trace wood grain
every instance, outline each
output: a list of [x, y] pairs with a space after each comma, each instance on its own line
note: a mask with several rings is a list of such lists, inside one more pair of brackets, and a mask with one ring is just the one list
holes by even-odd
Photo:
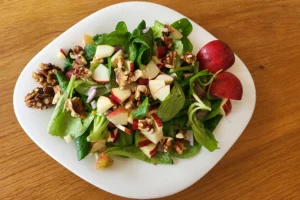
[[[254, 0], [250, 1], [238, 0], [229, 0], [225, 1], [217, 0], [206, 1], [180, 0], [159, 0], [155, 1], [178, 11], [192, 19], [221, 40], [226, 41], [245, 63], [248, 67], [255, 81], [257, 92], [257, 102], [255, 112], [250, 123], [238, 141], [220, 162], [203, 178], [186, 190], [164, 199], [300, 199], [300, 193], [300, 93], [300, 0]], [[13, 111], [12, 96], [15, 83], [24, 66], [46, 45], [63, 32], [81, 19], [106, 6], [120, 2], [115, 0], [105, 1], [72, 1], [68, 0], [60, 1], [49, 0], [41, 1], [35, 0], [19, 1], [0, 0], [0, 39], [1, 49], [0, 76], [1, 90], [0, 118], [1, 128], [0, 185], [0, 199], [124, 199], [101, 190], [80, 179], [51, 158], [29, 139], [18, 123]]]

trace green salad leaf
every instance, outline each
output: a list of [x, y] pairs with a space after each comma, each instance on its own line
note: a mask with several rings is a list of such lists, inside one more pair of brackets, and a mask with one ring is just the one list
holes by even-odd
[[187, 18], [183, 18], [179, 20], [178, 20], [171, 24], [171, 26], [175, 28], [180, 31], [183, 35], [183, 36], [187, 36], [192, 32], [193, 28], [192, 24], [190, 22]]
[[164, 28], [164, 24], [160, 23], [159, 21], [155, 20], [154, 25], [150, 28], [154, 31], [153, 32], [154, 39], [159, 38], [162, 36], [162, 29]]
[[68, 86], [69, 81], [67, 80], [63, 73], [59, 72], [58, 72], [55, 74], [58, 81], [59, 85], [61, 88], [63, 92], [65, 92]]
[[124, 21], [120, 21], [116, 26], [116, 27], [115, 31], [122, 34], [126, 34], [128, 31], [126, 23]]
[[90, 61], [94, 59], [93, 58], [96, 52], [97, 47], [95, 46], [97, 45], [91, 44], [87, 44], [84, 49], [84, 58], [85, 56], [86, 60]]
[[213, 132], [219, 123], [223, 116], [218, 114], [219, 115], [217, 115], [214, 117], [203, 122], [204, 123], [204, 127], [212, 132]]
[[119, 136], [116, 142], [109, 145], [111, 146], [118, 147], [122, 147], [129, 146], [133, 145], [134, 141], [134, 134], [132, 134], [130, 135], [120, 130], [118, 130], [119, 132]]
[[195, 141], [193, 146], [191, 146], [189, 142], [185, 140], [184, 141], [184, 145], [185, 149], [183, 150], [182, 154], [178, 154], [177, 151], [172, 148], [169, 148], [169, 151], [170, 155], [176, 157], [181, 158], [183, 159], [192, 157], [196, 155], [200, 152], [202, 146], [200, 145]]
[[107, 94], [111, 91], [110, 90], [106, 88], [103, 84], [99, 84], [93, 81], [87, 81], [80, 79], [81, 80], [76, 80], [74, 85], [75, 89], [79, 94], [83, 95], [88, 96], [88, 92], [89, 90], [92, 86], [96, 86], [96, 92], [97, 90], [96, 96], [99, 96]]
[[57, 119], [59, 119], [59, 115], [63, 113], [65, 103], [67, 100], [72, 94], [74, 87], [75, 76], [73, 75], [70, 80], [68, 86], [66, 90], [60, 98], [55, 108], [50, 120], [48, 127], [48, 132], [49, 134], [62, 137], [66, 135], [64, 134], [60, 133], [62, 132], [57, 132], [56, 127], [60, 120]]
[[132, 117], [136, 119], [145, 117], [148, 111], [149, 105], [148, 101], [148, 97], [146, 97], [140, 106], [132, 113]]
[[74, 50], [70, 49], [67, 54], [66, 59], [64, 65], [64, 72], [66, 72], [72, 69], [72, 66], [74, 59], [73, 60], [70, 56], [70, 53], [74, 52], [72, 51]]
[[89, 136], [87, 137], [87, 141], [92, 142], [96, 142], [102, 139], [107, 136], [108, 132], [107, 126], [109, 122], [106, 118], [105, 116], [100, 116], [96, 115], [94, 120], [93, 127], [91, 128]]
[[88, 139], [86, 139], [89, 133], [89, 130], [87, 129], [84, 134], [76, 138], [75, 141], [77, 153], [77, 156], [78, 160], [81, 160], [85, 158], [90, 152], [91, 147], [91, 143], [86, 140]]
[[140, 160], [146, 162], [154, 164], [173, 164], [173, 161], [169, 154], [164, 152], [157, 152], [154, 157], [150, 158], [143, 153], [138, 147], [133, 146], [129, 146], [127, 147], [113, 147], [109, 148], [104, 152], [109, 156], [114, 156], [114, 155], [130, 157], [131, 158], [135, 158]]
[[170, 93], [166, 98], [161, 104], [158, 109], [157, 114], [163, 122], [165, 122], [172, 119], [183, 107], [185, 102], [185, 96], [183, 91], [179, 84], [175, 81], [174, 80], [174, 85]]

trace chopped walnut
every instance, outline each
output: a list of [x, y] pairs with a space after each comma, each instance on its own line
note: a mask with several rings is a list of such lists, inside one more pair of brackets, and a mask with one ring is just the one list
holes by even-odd
[[184, 130], [180, 130], [176, 135], [175, 137], [178, 139], [185, 139], [186, 137], [186, 131]]
[[165, 67], [170, 68], [174, 68], [174, 64], [173, 66], [174, 60], [175, 60], [177, 55], [177, 51], [173, 51], [171, 52], [166, 55], [166, 59], [164, 61]]
[[66, 100], [65, 107], [67, 111], [71, 112], [71, 116], [74, 117], [76, 117], [85, 118], [84, 107], [82, 102], [80, 98], [79, 97], [75, 97], [71, 99]]
[[41, 109], [45, 109], [50, 107], [53, 106], [52, 102], [53, 100], [54, 92], [52, 88], [53, 87], [37, 87], [25, 96], [24, 102], [26, 103], [26, 106], [33, 108]]
[[74, 50], [70, 53], [70, 57], [73, 59], [75, 59], [75, 61], [73, 61], [79, 65], [86, 65], [87, 63], [87, 62], [83, 55], [84, 53], [84, 51], [82, 47], [80, 46], [76, 46], [72, 49]]
[[39, 70], [38, 68], [37, 72], [33, 72], [32, 75], [33, 80], [34, 80], [43, 86], [54, 86], [58, 84], [58, 82], [55, 73], [58, 72], [62, 72], [62, 70], [58, 67], [50, 63], [46, 64], [45, 63], [41, 63], [39, 66]]
[[154, 133], [154, 128], [152, 119], [146, 118], [142, 119], [139, 119], [138, 122], [138, 129], [142, 131], [145, 131]]
[[188, 52], [187, 51], [186, 55], [182, 55], [181, 58], [183, 60], [187, 63], [189, 64], [194, 65], [194, 64], [196, 60], [196, 58], [192, 53]]
[[177, 152], [177, 153], [181, 155], [185, 148], [184, 145], [184, 140], [180, 139], [175, 139], [174, 142], [173, 147]]
[[161, 39], [169, 49], [172, 47], [173, 43], [173, 39], [169, 36], [162, 35], [161, 38]]
[[125, 105], [125, 107], [128, 111], [128, 109], [132, 109], [136, 108], [136, 103], [135, 96], [133, 93], [129, 98]]
[[133, 73], [128, 71], [124, 71], [124, 70], [120, 68], [116, 68], [114, 69], [116, 76], [116, 81], [119, 85], [119, 88], [122, 89], [123, 89], [130, 84], [134, 82], [143, 75], [141, 70], [137, 70]]
[[124, 58], [120, 56], [121, 57], [119, 57], [116, 59], [115, 59], [113, 64], [119, 68], [120, 69], [124, 69], [125, 67], [125, 62]]
[[63, 94], [62, 91], [61, 87], [58, 85], [57, 85], [53, 87], [53, 89], [55, 93], [55, 95], [52, 101], [52, 104], [57, 104], [57, 103], [62, 95]]
[[136, 100], [140, 100], [141, 93], [142, 93], [146, 96], [148, 96], [149, 92], [148, 88], [146, 87], [148, 86], [142, 85], [138, 85], [135, 93], [135, 98]]
[[89, 79], [87, 78], [91, 77], [92, 73], [89, 69], [83, 66], [78, 66], [74, 68], [74, 70], [73, 74], [77, 76], [76, 77], [82, 78], [84, 80]]
[[173, 139], [174, 138], [168, 137], [163, 137], [160, 142], [163, 148], [164, 153], [165, 152], [168, 152], [168, 150], [172, 143]]

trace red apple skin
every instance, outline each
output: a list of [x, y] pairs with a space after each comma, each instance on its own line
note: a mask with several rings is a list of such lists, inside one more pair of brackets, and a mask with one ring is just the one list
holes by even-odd
[[208, 43], [203, 47], [200, 50], [197, 55], [197, 60], [199, 61], [201, 70], [202, 69], [206, 69], [211, 72], [214, 73], [219, 72], [217, 71], [222, 70], [224, 71], [228, 69], [234, 64], [235, 60], [234, 54], [233, 52], [228, 45], [223, 42], [219, 40], [215, 40]]
[[131, 65], [129, 67], [131, 68], [129, 70], [132, 72], [134, 72], [134, 63], [133, 62], [129, 64]]
[[72, 75], [73, 75], [74, 71], [74, 69], [67, 71], [65, 74], [66, 79], [69, 80], [70, 80]]
[[123, 103], [120, 101], [122, 100], [117, 97], [117, 95], [116, 97], [112, 91], [111, 93], [111, 99], [115, 102], [119, 104]]
[[165, 46], [157, 46], [157, 56], [159, 59], [165, 57], [167, 53], [167, 47]]
[[138, 81], [138, 84], [143, 85], [148, 85], [149, 81], [149, 79], [146, 79], [140, 78], [136, 81]]
[[60, 49], [60, 51], [66, 58], [66, 54], [63, 49]]
[[163, 124], [158, 116], [154, 113], [151, 114], [152, 117], [156, 122], [159, 127], [162, 127], [163, 125]]
[[161, 71], [165, 70], [164, 69], [164, 64], [160, 63], [161, 64], [157, 64], [157, 66], [160, 70]]
[[156, 147], [151, 151], [150, 152], [150, 156], [151, 158], [157, 153], [158, 149], [158, 145], [156, 145]]
[[138, 119], [133, 119], [132, 129], [134, 130], [138, 130]]
[[240, 81], [236, 76], [229, 72], [222, 72], [217, 75], [215, 80], [212, 82], [210, 90], [210, 93], [216, 97], [225, 98], [236, 100], [241, 100], [242, 98], [243, 93], [243, 89], [242, 85]]
[[138, 147], [140, 148], [148, 145], [152, 143], [150, 140], [146, 139], [138, 142]]
[[222, 107], [222, 108], [226, 116], [230, 113], [232, 109], [232, 105], [230, 100], [228, 98], [226, 102]]

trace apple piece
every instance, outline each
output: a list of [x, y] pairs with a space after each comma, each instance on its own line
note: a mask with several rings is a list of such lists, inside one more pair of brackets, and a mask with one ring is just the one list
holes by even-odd
[[96, 163], [96, 169], [99, 170], [109, 167], [113, 164], [114, 160], [105, 153], [103, 151], [99, 156]]
[[152, 60], [157, 66], [157, 64], [161, 64], [161, 62], [158, 58], [157, 56], [152, 56]]
[[150, 158], [151, 158], [155, 155], [158, 150], [158, 145], [151, 143], [146, 146], [144, 146], [140, 148], [142, 152], [148, 156]]
[[211, 85], [210, 92], [211, 94], [217, 97], [224, 98], [232, 99], [237, 100], [241, 100], [242, 98], [243, 93], [243, 89], [242, 85], [240, 81], [236, 76], [231, 73], [227, 72], [222, 72], [217, 75], [215, 80], [213, 81]]
[[89, 34], [84, 34], [83, 40], [84, 46], [88, 45], [89, 44], [95, 44], [94, 40], [93, 40], [92, 36], [88, 35]]
[[116, 129], [112, 131], [109, 131], [109, 133], [108, 137], [107, 142], [114, 142], [112, 143], [116, 142], [119, 136], [119, 134], [118, 129]]
[[232, 105], [230, 100], [226, 98], [222, 100], [220, 107], [219, 114], [224, 115], [222, 116], [226, 116], [231, 112], [232, 108]]
[[154, 94], [158, 89], [164, 86], [165, 86], [165, 81], [163, 80], [149, 80], [149, 86], [150, 92], [151, 94], [154, 99], [157, 99]]
[[109, 80], [109, 72], [107, 67], [102, 64], [100, 64], [94, 71], [91, 76], [93, 80], [99, 83], [105, 83], [109, 82], [110, 78]]
[[107, 119], [111, 122], [116, 125], [117, 128], [117, 125], [127, 125], [128, 121], [127, 123], [128, 113], [128, 109], [127, 111], [124, 107], [120, 107], [116, 109], [107, 115]]
[[134, 72], [134, 62], [133, 62], [130, 60], [125, 60], [125, 66], [130, 72]]
[[131, 124], [133, 124], [133, 118], [131, 114], [133, 112], [129, 113], [129, 115], [127, 119], [127, 122]]
[[132, 131], [128, 128], [121, 125], [116, 125], [117, 128], [126, 133], [129, 135], [133, 134], [132, 133]]
[[97, 101], [97, 112], [98, 114], [102, 114], [112, 107], [115, 103], [113, 100], [108, 97], [104, 96], [100, 96]]
[[131, 93], [130, 89], [124, 89], [122, 90], [118, 88], [113, 88], [111, 91], [111, 98], [116, 102], [120, 104], [124, 102], [124, 101], [130, 97]]
[[138, 147], [140, 148], [148, 145], [152, 143], [152, 142], [145, 137], [146, 136], [140, 135], [138, 142]]
[[184, 72], [183, 77], [186, 78], [190, 77], [194, 75], [193, 73], [185, 73]]
[[148, 78], [148, 79], [152, 79], [156, 77], [160, 72], [160, 70], [155, 63], [151, 60], [150, 60], [146, 67], [146, 70], [145, 68]]
[[155, 144], [157, 144], [162, 139], [163, 135], [163, 131], [154, 131], [153, 129], [149, 130], [151, 131], [141, 130], [141, 134], [142, 134], [152, 142]]
[[90, 152], [93, 153], [98, 151], [99, 152], [104, 151], [106, 148], [106, 141], [107, 140], [103, 139], [102, 140], [95, 142], [92, 143], [92, 146]]
[[65, 60], [66, 59], [66, 55], [63, 49], [60, 49], [58, 55], [57, 54], [58, 58]]
[[199, 60], [200, 68], [205, 69], [213, 73], [219, 72], [217, 71], [222, 70], [224, 71], [228, 69], [233, 65], [235, 61], [235, 57], [233, 52], [228, 45], [223, 42], [219, 40], [215, 40], [208, 43], [200, 49], [200, 50], [197, 55], [197, 60]]
[[132, 128], [134, 130], [138, 130], [138, 119], [133, 119]]
[[107, 45], [98, 45], [95, 53], [95, 57], [98, 59], [109, 57], [114, 53], [115, 49], [113, 46]]
[[165, 57], [167, 53], [168, 48], [166, 47], [168, 46], [157, 46], [157, 56], [159, 59]]
[[154, 124], [155, 132], [163, 132], [163, 124], [160, 118], [154, 113], [152, 113], [151, 116], [152, 120], [153, 118]]
[[149, 79], [139, 78], [137, 81], [139, 85], [148, 85], [149, 81]]
[[69, 135], [65, 136], [64, 135], [64, 139], [68, 144], [72, 142], [73, 140], [73, 138]]
[[172, 26], [172, 30], [170, 34], [170, 35], [173, 39], [180, 40], [183, 36], [181, 32], [173, 27]]
[[170, 85], [165, 85], [167, 86], [164, 86], [160, 88], [156, 91], [155, 90], [154, 96], [160, 100], [160, 101], [164, 101], [166, 97], [170, 94]]
[[166, 85], [168, 85], [172, 84], [172, 83], [174, 80], [174, 78], [166, 74], [162, 74], [158, 75], [155, 79], [156, 80], [164, 80]]
[[117, 64], [118, 63], [117, 59], [119, 59], [119, 58], [124, 56], [124, 54], [121, 48], [120, 50], [115, 53], [111, 58], [112, 67], [114, 67], [114, 68], [118, 67]]

